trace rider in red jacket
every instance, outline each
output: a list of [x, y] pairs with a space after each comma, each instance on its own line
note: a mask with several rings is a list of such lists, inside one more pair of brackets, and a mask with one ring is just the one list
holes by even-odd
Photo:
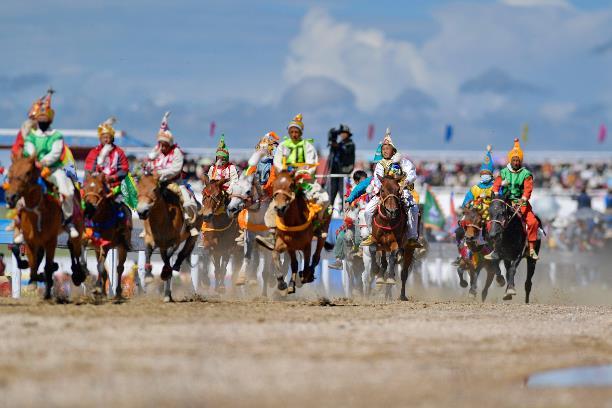
[[99, 172], [105, 174], [108, 185], [112, 188], [118, 186], [127, 175], [129, 171], [129, 162], [123, 150], [114, 144], [114, 139], [115, 131], [112, 126], [115, 122], [115, 118], [111, 118], [99, 125], [98, 130], [100, 144], [91, 150], [88, 154], [85, 161], [85, 172]]

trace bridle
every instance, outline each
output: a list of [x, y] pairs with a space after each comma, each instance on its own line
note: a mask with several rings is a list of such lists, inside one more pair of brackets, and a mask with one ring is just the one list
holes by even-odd
[[[98, 193], [94, 191], [88, 191], [83, 195], [83, 199], [87, 199], [88, 197], [92, 197], [98, 199], [94, 202], [96, 203], [91, 203], [94, 207], [98, 207], [101, 202], [106, 198], [108, 198], [112, 196], [112, 192], [110, 192], [108, 188], [104, 182], [102, 182], [103, 189], [103, 193]], [[86, 182], [84, 187], [88, 187]]]
[[490, 203], [496, 202], [500, 202], [502, 203], [509, 209], [513, 212], [512, 216], [502, 221], [495, 219], [491, 219], [491, 222], [499, 224], [503, 231], [503, 229], [505, 229], [512, 219], [517, 215], [520, 210], [520, 206], [515, 206], [517, 207], [512, 206], [505, 201], [505, 200], [497, 198], [493, 198]]
[[[398, 195], [394, 194], [389, 194], [382, 198], [380, 203], [378, 204], [377, 209], [378, 214], [382, 219], [387, 220], [393, 219], [382, 212], [381, 207], [386, 212], [390, 211], [386, 208], [385, 204], [388, 199], [392, 198], [396, 199], [399, 207], [401, 207], [401, 201]], [[384, 230], [390, 231], [394, 230], [399, 226], [402, 221], [401, 216], [401, 210], [400, 212], [400, 216], [398, 216], [398, 220], [395, 224], [391, 226], [387, 226], [381, 225], [376, 221], [376, 217], [374, 217], [373, 221], [376, 226]]]

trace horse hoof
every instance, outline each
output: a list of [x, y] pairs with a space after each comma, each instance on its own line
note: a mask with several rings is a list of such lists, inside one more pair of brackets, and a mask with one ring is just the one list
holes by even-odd
[[500, 275], [499, 275], [497, 276], [496, 277], [496, 281], [499, 287], [501, 287], [505, 286], [506, 282], [504, 277]]
[[385, 283], [385, 279], [382, 277], [378, 277], [377, 279], [376, 277], [376, 281], [375, 284], [378, 285], [384, 285]]
[[174, 302], [171, 296], [165, 296], [163, 300], [164, 303], [170, 303]]
[[295, 282], [292, 281], [288, 287], [287, 292], [289, 294], [294, 294], [296, 291], [296, 287]]
[[226, 290], [225, 286], [218, 286], [216, 287], [215, 288], [215, 292], [219, 294], [225, 294]]
[[278, 281], [277, 288], [279, 291], [283, 291], [287, 289], [287, 285], [286, 282], [282, 281]]
[[468, 282], [465, 280], [460, 280], [460, 285], [462, 288], [466, 288], [468, 286]]
[[505, 295], [503, 298], [503, 300], [508, 301], [508, 300], [512, 300], [513, 296], [512, 298], [512, 295]]
[[247, 276], [239, 275], [234, 283], [234, 285], [238, 286], [242, 286], [246, 284], [247, 282], [247, 278], [245, 277]]
[[407, 301], [409, 300], [408, 297], [407, 297], [404, 295], [400, 295], [400, 301]]
[[470, 297], [473, 299], [475, 299], [477, 294], [476, 290], [470, 289], [469, 292]]
[[510, 288], [507, 288], [506, 292], [506, 296], [513, 296], [517, 294], [516, 290], [512, 287], [508, 287]]
[[396, 280], [393, 278], [388, 278], [385, 280], [385, 284], [388, 285], [394, 285], [396, 284]]

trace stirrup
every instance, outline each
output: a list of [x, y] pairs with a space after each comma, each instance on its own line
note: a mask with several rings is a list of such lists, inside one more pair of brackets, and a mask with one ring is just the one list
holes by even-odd
[[361, 242], [360, 247], [367, 247], [375, 244], [376, 242], [372, 236], [373, 235], [369, 235], [368, 237]]
[[499, 259], [495, 251], [493, 251], [488, 254], [484, 255], [483, 258], [487, 260], [495, 260]]

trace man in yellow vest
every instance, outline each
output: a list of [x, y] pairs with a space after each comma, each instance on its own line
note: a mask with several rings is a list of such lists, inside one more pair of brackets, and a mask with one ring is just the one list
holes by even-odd
[[[329, 198], [327, 193], [315, 179], [315, 174], [318, 161], [318, 155], [314, 146], [312, 139], [302, 139], [304, 128], [301, 114], [297, 114], [287, 127], [289, 136], [278, 146], [274, 155], [273, 164], [277, 174], [285, 170], [293, 168], [297, 174], [304, 174], [306, 177], [300, 186], [307, 200], [316, 203], [322, 208], [321, 213], [326, 211], [329, 204]], [[275, 235], [276, 225], [276, 212], [273, 205], [270, 205], [265, 215], [265, 223], [272, 230], [272, 234], [264, 236], [258, 235], [255, 240], [263, 246], [273, 251], [276, 239]]]

